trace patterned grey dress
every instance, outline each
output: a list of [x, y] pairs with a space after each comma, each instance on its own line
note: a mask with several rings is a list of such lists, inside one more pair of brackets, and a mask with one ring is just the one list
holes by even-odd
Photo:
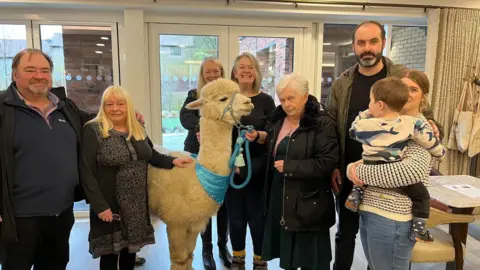
[[[94, 258], [104, 255], [117, 254], [126, 247], [131, 254], [137, 252], [145, 245], [155, 243], [154, 230], [151, 224], [148, 205], [147, 188], [147, 176], [148, 162], [158, 167], [171, 168], [173, 158], [157, 153], [149, 140], [137, 141], [133, 138], [127, 141], [127, 134], [111, 130], [107, 138], [102, 137], [98, 124], [89, 124], [84, 128], [83, 148], [82, 154], [85, 166], [81, 167], [82, 182], [88, 201], [91, 205], [90, 218], [89, 250]], [[118, 214], [121, 219], [111, 222], [104, 222], [98, 218], [98, 214], [110, 208], [114, 214]]]

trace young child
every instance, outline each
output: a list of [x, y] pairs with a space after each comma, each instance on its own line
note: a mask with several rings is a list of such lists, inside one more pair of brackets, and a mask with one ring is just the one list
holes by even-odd
[[[362, 143], [363, 147], [362, 159], [364, 164], [374, 165], [400, 161], [409, 140], [413, 140], [430, 152], [432, 156], [441, 159], [445, 156], [445, 149], [434, 135], [425, 118], [416, 118], [411, 116], [399, 115], [400, 111], [408, 101], [409, 95], [409, 90], [407, 85], [403, 83], [400, 78], [390, 77], [377, 82], [371, 87], [369, 109], [360, 113], [353, 123], [349, 133], [350, 137]], [[430, 198], [428, 191], [422, 182], [401, 188], [412, 201], [413, 228], [411, 238], [420, 241], [429, 242], [434, 240], [424, 226], [429, 216]], [[345, 204], [348, 209], [356, 212], [363, 196], [364, 187], [354, 186]]]

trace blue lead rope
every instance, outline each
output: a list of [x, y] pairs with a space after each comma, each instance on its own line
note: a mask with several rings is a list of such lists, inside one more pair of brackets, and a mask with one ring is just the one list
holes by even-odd
[[[249, 142], [245, 137], [246, 132], [252, 132], [254, 128], [253, 126], [246, 126], [246, 130], [244, 129], [239, 131], [239, 134], [236, 141], [234, 150], [230, 159], [229, 165], [232, 170], [230, 177], [230, 186], [235, 189], [241, 189], [245, 187], [250, 181], [252, 173], [251, 163], [251, 159], [249, 147]], [[247, 177], [242, 184], [238, 185], [234, 183], [235, 171], [234, 166], [235, 168], [235, 162], [238, 157], [242, 158], [243, 144], [245, 144], [247, 163], [247, 171], [248, 169]]]

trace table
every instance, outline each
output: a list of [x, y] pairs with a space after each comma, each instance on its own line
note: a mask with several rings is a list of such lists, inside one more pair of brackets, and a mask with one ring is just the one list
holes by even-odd
[[[453, 213], [471, 215], [475, 207], [480, 207], [480, 198], [472, 198], [459, 193], [445, 187], [442, 185], [467, 184], [480, 189], [480, 179], [478, 178], [467, 175], [446, 175], [442, 176], [430, 176], [430, 185], [428, 189], [430, 193], [430, 197], [450, 207]], [[462, 223], [457, 223], [455, 224], [449, 224], [449, 234], [456, 235], [465, 245], [468, 233], [468, 224]], [[459, 254], [456, 257], [455, 263], [447, 263], [446, 269], [463, 269], [463, 254]]]

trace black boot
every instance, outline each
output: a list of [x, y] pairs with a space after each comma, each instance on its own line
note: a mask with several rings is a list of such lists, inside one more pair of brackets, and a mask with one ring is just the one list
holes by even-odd
[[213, 255], [212, 248], [212, 244], [210, 243], [203, 243], [203, 249], [202, 254], [203, 262], [205, 270], [216, 270], [216, 266], [215, 261]]
[[221, 247], [219, 244], [219, 256], [224, 266], [224, 267], [229, 268], [231, 267], [232, 260], [232, 256], [229, 251], [226, 245], [222, 245]]
[[203, 248], [202, 252], [202, 256], [205, 270], [215, 270], [216, 268], [215, 260], [214, 259], [212, 250], [213, 250], [212, 240], [212, 236], [211, 219], [210, 219], [203, 233], [201, 233], [202, 243]]

